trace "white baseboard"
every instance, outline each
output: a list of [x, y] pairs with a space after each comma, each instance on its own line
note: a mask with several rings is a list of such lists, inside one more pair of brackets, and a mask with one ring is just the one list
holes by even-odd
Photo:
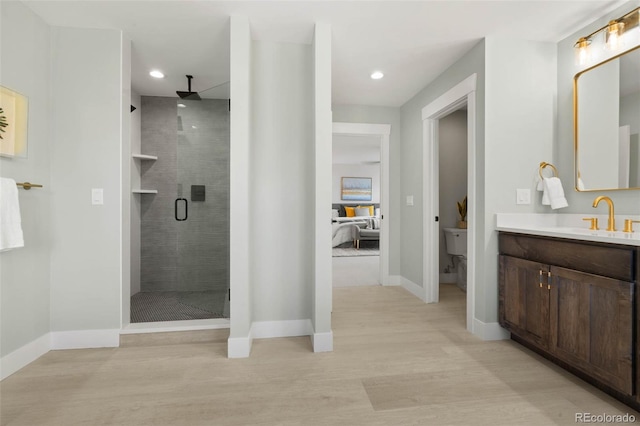
[[11, 375], [29, 364], [48, 352], [49, 352], [51, 345], [51, 338], [50, 333], [48, 333], [6, 355], [0, 359], [0, 381]]
[[228, 358], [248, 358], [251, 352], [252, 340], [250, 335], [246, 337], [228, 338]]
[[388, 278], [388, 284], [386, 285], [393, 286], [400, 286], [402, 282], [402, 277], [399, 275], [389, 275]]
[[67, 331], [51, 332], [51, 350], [74, 349], [98, 348], [113, 347], [119, 347], [120, 329], [101, 329], [99, 330], [85, 330]]
[[250, 335], [255, 339], [266, 338], [289, 337], [309, 335], [313, 335], [313, 327], [310, 319], [306, 319], [302, 320], [272, 321], [258, 321], [252, 323]]
[[403, 277], [401, 277], [401, 284], [403, 288], [404, 288], [418, 298], [423, 301], [425, 301], [425, 292], [424, 288], [411, 281], [410, 280]]
[[496, 322], [490, 323], [485, 323], [475, 318], [474, 321], [474, 327], [473, 334], [485, 341], [494, 340], [505, 340], [510, 338], [510, 333], [499, 325], [500, 324]]
[[311, 339], [313, 347], [314, 352], [329, 352], [333, 351], [333, 334], [330, 330], [330, 332], [319, 333], [315, 333], [311, 335]]
[[439, 282], [442, 283], [456, 283], [457, 281], [457, 274], [455, 273], [440, 273], [439, 276]]

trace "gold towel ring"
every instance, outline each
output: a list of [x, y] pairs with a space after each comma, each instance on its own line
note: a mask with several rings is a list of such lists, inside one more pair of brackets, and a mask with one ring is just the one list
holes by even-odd
[[539, 170], [539, 174], [541, 179], [545, 178], [544, 177], [542, 173], [542, 170], [547, 167], [550, 167], [553, 171], [553, 176], [556, 177], [558, 176], [558, 172], [555, 166], [549, 163], [543, 161], [543, 162], [540, 163]]

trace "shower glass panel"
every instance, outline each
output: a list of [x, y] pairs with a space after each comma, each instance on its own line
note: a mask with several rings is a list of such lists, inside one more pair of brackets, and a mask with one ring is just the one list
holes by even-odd
[[131, 323], [222, 318], [229, 318], [229, 167], [230, 117], [227, 85], [214, 90], [200, 92], [201, 100], [145, 96], [141, 97], [141, 149], [143, 153], [159, 157], [156, 161], [141, 163], [141, 183], [144, 188], [156, 189], [158, 193], [139, 196], [140, 222], [140, 292], [131, 296]]
[[210, 314], [212, 318], [228, 317], [229, 253], [229, 99], [209, 99], [204, 91], [201, 100], [178, 99], [177, 174], [176, 199], [174, 203], [174, 215], [177, 219], [177, 279], [181, 292], [177, 301]]

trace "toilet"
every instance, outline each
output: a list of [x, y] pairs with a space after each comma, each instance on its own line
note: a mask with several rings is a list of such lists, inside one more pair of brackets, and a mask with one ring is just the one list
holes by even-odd
[[447, 253], [458, 259], [457, 274], [456, 284], [463, 290], [466, 291], [467, 277], [467, 260], [466, 256], [467, 252], [467, 229], [451, 228], [444, 228], [443, 230], [445, 237], [445, 241]]

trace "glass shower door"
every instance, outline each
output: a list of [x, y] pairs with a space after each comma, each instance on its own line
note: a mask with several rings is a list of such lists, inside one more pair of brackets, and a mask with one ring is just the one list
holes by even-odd
[[176, 287], [178, 291], [178, 303], [189, 308], [191, 316], [198, 318], [228, 318], [229, 314], [229, 149], [229, 99], [206, 99], [206, 93], [201, 93], [202, 100], [178, 99], [177, 176], [177, 184], [174, 209], [177, 231], [177, 266]]

